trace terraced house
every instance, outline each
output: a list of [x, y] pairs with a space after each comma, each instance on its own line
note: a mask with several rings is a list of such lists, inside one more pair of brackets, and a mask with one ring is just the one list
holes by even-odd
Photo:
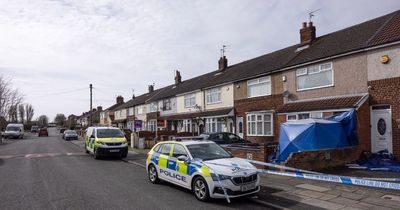
[[353, 109], [357, 110], [358, 124], [359, 146], [355, 148], [354, 157], [358, 156], [362, 151], [377, 151], [386, 149], [400, 157], [400, 101], [399, 97], [400, 83], [400, 10], [390, 14], [322, 36], [317, 36], [317, 29], [312, 22], [303, 23], [299, 33], [299, 43], [253, 59], [229, 66], [227, 58], [222, 55], [218, 62], [218, 70], [187, 80], [182, 80], [181, 73], [177, 70], [174, 84], [157, 90], [143, 101], [134, 105], [135, 120], [145, 121], [143, 128], [147, 130], [174, 130], [194, 135], [206, 132], [226, 131], [235, 133], [254, 142], [266, 143], [279, 141], [279, 125], [284, 122], [310, 118], [321, 118]]

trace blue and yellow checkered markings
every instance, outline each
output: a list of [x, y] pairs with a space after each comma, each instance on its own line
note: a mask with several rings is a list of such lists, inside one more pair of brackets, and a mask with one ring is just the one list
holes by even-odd
[[204, 175], [205, 176], [211, 176], [209, 168], [205, 166], [198, 163], [191, 163], [188, 165], [186, 164], [182, 161], [178, 161], [177, 158], [171, 157], [158, 153], [154, 152], [156, 153], [153, 153], [150, 159], [153, 163], [161, 167], [167, 168], [171, 170], [178, 171], [179, 173], [191, 176], [195, 173], [198, 172]]

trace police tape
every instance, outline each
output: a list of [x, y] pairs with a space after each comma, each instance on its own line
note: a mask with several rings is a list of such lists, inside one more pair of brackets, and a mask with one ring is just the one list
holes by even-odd
[[242, 171], [249, 170], [256, 171], [260, 173], [276, 175], [292, 177], [321, 181], [339, 183], [349, 185], [353, 185], [370, 187], [383, 188], [389, 189], [400, 190], [400, 183], [373, 180], [362, 178], [343, 176], [333, 175], [320, 173], [316, 174], [305, 173], [301, 172], [290, 172], [276, 171], [264, 169], [249, 168], [243, 167], [239, 167], [236, 165], [230, 165], [214, 163], [207, 163], [214, 165], [237, 168], [241, 169], [234, 172], [237, 173]]
[[[289, 167], [271, 163], [267, 163], [259, 161], [252, 160], [241, 158], [239, 159], [258, 165], [266, 166], [269, 167], [273, 168], [282, 169], [290, 171], [293, 171], [297, 173], [320, 174], [324, 174], [323, 173], [311, 171], [300, 169]], [[350, 178], [360, 179], [373, 180], [380, 181], [399, 182], [400, 182], [400, 178], [390, 178], [372, 177], [352, 177]]]

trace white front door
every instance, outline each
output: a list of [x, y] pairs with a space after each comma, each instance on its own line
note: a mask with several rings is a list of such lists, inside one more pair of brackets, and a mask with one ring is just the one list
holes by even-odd
[[237, 117], [236, 120], [236, 133], [239, 137], [243, 138], [243, 117]]
[[391, 110], [390, 105], [377, 105], [371, 107], [371, 144], [372, 148], [371, 148], [373, 153], [383, 150], [388, 149], [389, 153], [393, 153], [392, 136]]

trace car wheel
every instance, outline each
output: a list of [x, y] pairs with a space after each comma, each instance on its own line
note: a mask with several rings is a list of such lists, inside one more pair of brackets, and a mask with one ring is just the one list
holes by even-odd
[[126, 158], [128, 153], [129, 152], [125, 152], [121, 154], [121, 158]]
[[156, 168], [152, 163], [149, 167], [148, 172], [148, 177], [150, 182], [154, 184], [155, 184], [159, 183], [160, 179], [159, 181], [157, 170]]
[[197, 199], [201, 201], [207, 201], [210, 197], [207, 182], [201, 176], [197, 176], [194, 180], [192, 186], [193, 184], [192, 189], [194, 194]]
[[88, 155], [89, 153], [89, 152], [87, 148], [86, 143], [85, 144], [85, 151]]
[[93, 155], [95, 160], [96, 158], [96, 160], [100, 158], [100, 157], [97, 151], [97, 148], [94, 148], [93, 152], [94, 150]]

